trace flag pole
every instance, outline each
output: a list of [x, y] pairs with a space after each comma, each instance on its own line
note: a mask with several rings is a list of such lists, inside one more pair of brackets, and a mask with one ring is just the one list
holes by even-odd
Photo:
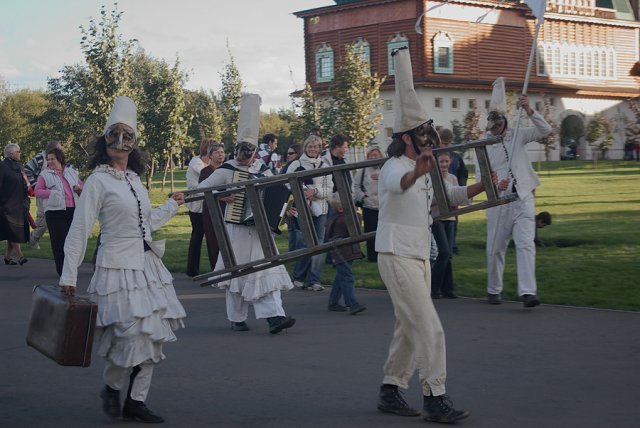
[[[537, 21], [533, 39], [531, 48], [523, 87], [522, 92], [523, 96], [527, 94], [529, 82], [533, 61], [536, 50], [539, 32], [543, 19], [537, 19]], [[513, 153], [515, 141], [517, 137], [519, 128], [522, 109], [521, 105], [517, 110], [516, 125], [514, 130], [513, 137], [510, 143], [510, 147], [508, 165], [508, 170], [511, 170], [511, 166], [513, 158]]]

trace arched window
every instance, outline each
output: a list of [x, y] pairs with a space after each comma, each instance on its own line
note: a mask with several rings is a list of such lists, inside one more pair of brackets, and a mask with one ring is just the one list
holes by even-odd
[[323, 43], [320, 47], [316, 52], [316, 82], [320, 83], [332, 81], [334, 77], [334, 54], [333, 50], [327, 43]]
[[361, 57], [363, 61], [369, 65], [369, 71], [370, 73], [371, 56], [370, 49], [370, 45], [364, 38], [360, 37], [356, 40], [353, 46], [355, 54]]
[[433, 50], [434, 72], [435, 73], [453, 74], [454, 70], [454, 58], [453, 41], [448, 34], [439, 31], [434, 37], [432, 41], [433, 45]]
[[394, 50], [403, 47], [408, 47], [409, 43], [408, 39], [405, 35], [400, 33], [396, 33], [389, 41], [387, 45], [388, 51], [388, 75], [395, 75], [394, 59], [391, 54]]

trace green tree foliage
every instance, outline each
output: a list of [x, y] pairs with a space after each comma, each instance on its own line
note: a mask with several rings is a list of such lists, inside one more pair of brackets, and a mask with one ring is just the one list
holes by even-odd
[[215, 95], [211, 92], [207, 92], [203, 90], [195, 91], [185, 90], [185, 106], [186, 110], [191, 117], [191, 122], [187, 134], [193, 146], [199, 146], [199, 142], [205, 137], [212, 138], [217, 141], [221, 141], [224, 130], [223, 119], [216, 102]]
[[[180, 69], [179, 59], [171, 67], [167, 62], [150, 57], [139, 49], [132, 62], [133, 74], [132, 85], [139, 98], [138, 107], [138, 121], [144, 123], [144, 144], [151, 157], [153, 171], [156, 165], [164, 165], [166, 171], [171, 169], [175, 161], [181, 161], [183, 146], [190, 144], [187, 133], [192, 118], [187, 114], [185, 97], [183, 85], [187, 77]], [[171, 185], [173, 190], [173, 179]]]
[[278, 139], [278, 147], [275, 151], [281, 155], [285, 155], [288, 147], [291, 144], [295, 141], [298, 141], [293, 134], [293, 129], [297, 119], [296, 112], [292, 109], [281, 109], [279, 110], [272, 110], [268, 113], [261, 113], [260, 118], [260, 129], [261, 135], [272, 133], [276, 135]]
[[558, 133], [559, 127], [557, 122], [554, 118], [555, 116], [554, 109], [548, 97], [543, 96], [544, 109], [543, 112], [543, 117], [547, 123], [552, 127], [552, 133], [547, 136], [540, 139], [539, 142], [544, 148], [546, 161], [550, 161], [551, 153], [556, 147], [556, 144], [558, 140]]
[[330, 113], [334, 112], [336, 117], [333, 134], [339, 132], [347, 136], [351, 144], [357, 146], [366, 146], [376, 136], [382, 116], [378, 109], [381, 103], [380, 94], [380, 88], [385, 78], [370, 74], [370, 65], [352, 45], [347, 45], [342, 63], [336, 74], [336, 88], [333, 94]]
[[132, 95], [129, 84], [132, 50], [135, 40], [123, 40], [119, 32], [119, 25], [122, 14], [115, 9], [109, 13], [103, 5], [100, 12], [100, 21], [90, 19], [88, 27], [80, 26], [82, 37], [80, 44], [84, 56], [85, 64], [81, 65], [65, 66], [60, 72], [60, 77], [47, 79], [51, 100], [50, 108], [44, 115], [43, 120], [52, 125], [53, 133], [64, 135], [63, 141], [67, 147], [74, 147], [78, 150], [67, 150], [69, 156], [79, 167], [85, 163], [88, 152], [87, 147], [92, 138], [103, 131], [104, 124], [116, 97], [122, 95]]
[[305, 86], [299, 98], [294, 100], [295, 112], [294, 111], [292, 130], [292, 136], [295, 141], [301, 143], [306, 139], [312, 129], [321, 127], [321, 118], [319, 106], [318, 106], [316, 97], [309, 83], [305, 83]]
[[454, 136], [453, 143], [456, 144], [460, 144], [464, 142], [464, 125], [457, 119], [453, 119], [451, 122], [451, 129]]
[[229, 49], [229, 63], [225, 65], [223, 72], [220, 73], [221, 83], [221, 88], [218, 100], [218, 106], [223, 119], [224, 127], [223, 140], [227, 152], [231, 152], [236, 142], [237, 130], [240, 102], [243, 85], [240, 74], [231, 51]]
[[612, 145], [614, 138], [613, 134], [614, 132], [614, 125], [610, 119], [603, 113], [597, 113], [590, 121], [587, 126], [586, 137], [588, 143], [594, 152], [594, 162], [597, 162], [598, 155], [598, 151], [603, 159], [605, 158], [606, 152]]
[[626, 121], [625, 130], [626, 142], [634, 144], [640, 144], [640, 98], [628, 100], [629, 107], [634, 114], [634, 117], [631, 119]]
[[6, 144], [10, 142], [20, 145], [23, 160], [27, 160], [43, 149], [46, 142], [51, 138], [47, 133], [46, 124], [39, 123], [42, 115], [47, 109], [48, 99], [43, 91], [24, 89], [12, 93], [8, 91], [0, 100], [0, 140]]
[[474, 102], [472, 108], [465, 114], [463, 128], [463, 133], [462, 133], [464, 141], [473, 141], [479, 139], [482, 133], [479, 127], [480, 113], [476, 103]]

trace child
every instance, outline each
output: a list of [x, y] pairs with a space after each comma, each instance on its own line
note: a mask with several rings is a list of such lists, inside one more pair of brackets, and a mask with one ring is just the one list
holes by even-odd
[[[344, 295], [345, 306], [349, 307], [349, 314], [354, 315], [365, 310], [366, 306], [358, 303], [355, 298], [354, 279], [352, 268], [352, 260], [364, 258], [358, 243], [346, 245], [330, 250], [331, 259], [336, 270], [336, 275], [334, 280], [329, 298], [328, 311], [345, 312], [346, 308], [338, 303], [342, 295]], [[348, 237], [349, 235], [341, 202], [337, 193], [334, 193], [330, 199], [330, 203], [335, 213], [328, 222], [326, 232], [327, 241], [331, 241]]]

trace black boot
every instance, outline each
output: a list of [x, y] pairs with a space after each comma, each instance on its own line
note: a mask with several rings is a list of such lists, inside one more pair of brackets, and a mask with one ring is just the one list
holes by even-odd
[[165, 421], [162, 417], [155, 414], [148, 408], [146, 406], [144, 402], [134, 400], [127, 396], [123, 409], [122, 414], [124, 420], [139, 420], [146, 423], [161, 423]]
[[106, 384], [100, 394], [100, 396], [102, 399], [102, 406], [103, 410], [108, 417], [112, 419], [120, 418], [121, 414], [120, 402], [120, 398], [119, 391], [111, 388]]
[[270, 317], [267, 319], [269, 326], [269, 332], [272, 334], [276, 334], [280, 332], [285, 329], [292, 327], [296, 322], [295, 318], [288, 316], [276, 316], [274, 317]]
[[442, 423], [452, 423], [470, 416], [468, 411], [457, 410], [453, 408], [453, 404], [450, 398], [446, 395], [442, 395], [440, 396], [424, 396], [424, 405], [423, 409], [426, 414], [424, 418], [425, 421]]
[[392, 413], [402, 416], [416, 416], [421, 415], [419, 411], [410, 407], [403, 397], [397, 386], [388, 384], [383, 384], [380, 388], [379, 400], [377, 407], [381, 412]]

